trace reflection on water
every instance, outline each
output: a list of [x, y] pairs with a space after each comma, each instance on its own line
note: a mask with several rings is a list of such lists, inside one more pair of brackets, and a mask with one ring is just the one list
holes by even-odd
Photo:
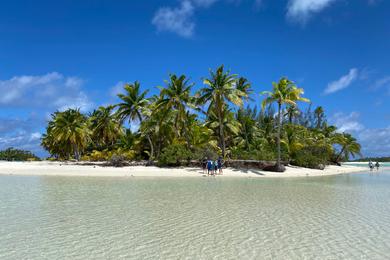
[[232, 179], [210, 178], [192, 179], [112, 178], [28, 177], [0, 176], [0, 259], [114, 259], [123, 258], [152, 259], [161, 258], [165, 259], [200, 258], [206, 259], [269, 258], [288, 259], [317, 258], [323, 259], [346, 258], [354, 259], [359, 258], [382, 259], [390, 255], [390, 174], [381, 173], [372, 175], [362, 174], [309, 178], [279, 179]]

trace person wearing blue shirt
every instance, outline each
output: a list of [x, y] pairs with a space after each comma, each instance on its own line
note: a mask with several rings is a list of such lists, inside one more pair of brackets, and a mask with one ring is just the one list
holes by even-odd
[[210, 175], [210, 173], [213, 174], [213, 161], [209, 159], [207, 162], [207, 174]]

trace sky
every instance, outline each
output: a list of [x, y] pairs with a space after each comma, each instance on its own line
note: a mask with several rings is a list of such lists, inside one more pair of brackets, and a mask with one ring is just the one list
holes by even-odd
[[101, 105], [119, 102], [116, 96], [125, 82], [140, 81], [143, 89], [150, 89], [152, 93], [157, 93], [156, 86], [162, 86], [170, 73], [189, 75], [197, 90], [202, 87], [202, 78], [207, 77], [209, 69], [214, 69], [222, 64], [232, 72], [248, 78], [254, 91], [255, 103], [260, 104], [260, 91], [272, 89], [272, 82], [286, 76], [305, 89], [305, 97], [310, 98], [314, 106], [323, 106], [329, 122], [354, 135], [362, 145], [362, 151], [365, 156], [390, 156], [390, 18], [390, 1], [378, 0], [176, 0], [169, 1], [150, 0], [15, 0], [2, 1], [0, 11], [0, 149], [11, 147], [31, 150], [41, 156], [46, 154], [40, 146], [40, 138], [52, 111], [78, 107], [85, 113]]

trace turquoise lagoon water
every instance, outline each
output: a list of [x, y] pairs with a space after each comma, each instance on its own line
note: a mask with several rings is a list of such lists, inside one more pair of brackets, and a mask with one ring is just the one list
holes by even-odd
[[0, 259], [387, 259], [390, 255], [390, 172], [377, 174], [355, 174], [323, 177], [278, 179], [181, 178], [126, 178], [44, 177], [0, 176]]
[[[362, 163], [346, 162], [348, 163], [344, 163], [344, 164], [352, 166], [358, 166], [362, 167], [361, 166], [369, 168], [368, 167], [368, 163]], [[380, 168], [390, 168], [390, 162], [380, 162]]]

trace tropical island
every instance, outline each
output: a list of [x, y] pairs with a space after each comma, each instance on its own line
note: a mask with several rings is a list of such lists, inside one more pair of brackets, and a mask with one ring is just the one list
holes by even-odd
[[[269, 91], [254, 93], [248, 79], [232, 73], [222, 65], [215, 70], [210, 70], [209, 75], [203, 81], [204, 85], [197, 89], [188, 76], [171, 74], [163, 86], [158, 86], [159, 94], [149, 95], [149, 89], [143, 90], [139, 81], [125, 84], [122, 93], [118, 93], [120, 103], [101, 107], [85, 115], [78, 109], [69, 109], [53, 113], [42, 137], [42, 146], [49, 152], [49, 161], [73, 161], [79, 164], [115, 166], [140, 166], [177, 167], [182, 166], [201, 167], [201, 160], [223, 158], [226, 166], [275, 172], [284, 172], [287, 165], [312, 169], [323, 170], [329, 165], [336, 165], [360, 154], [360, 145], [351, 134], [338, 132], [335, 126], [329, 125], [323, 108], [319, 106], [313, 109], [309, 99], [303, 97], [304, 89], [299, 87], [292, 81], [284, 77], [273, 83]], [[302, 110], [299, 106], [300, 102], [308, 103], [308, 109]]]

